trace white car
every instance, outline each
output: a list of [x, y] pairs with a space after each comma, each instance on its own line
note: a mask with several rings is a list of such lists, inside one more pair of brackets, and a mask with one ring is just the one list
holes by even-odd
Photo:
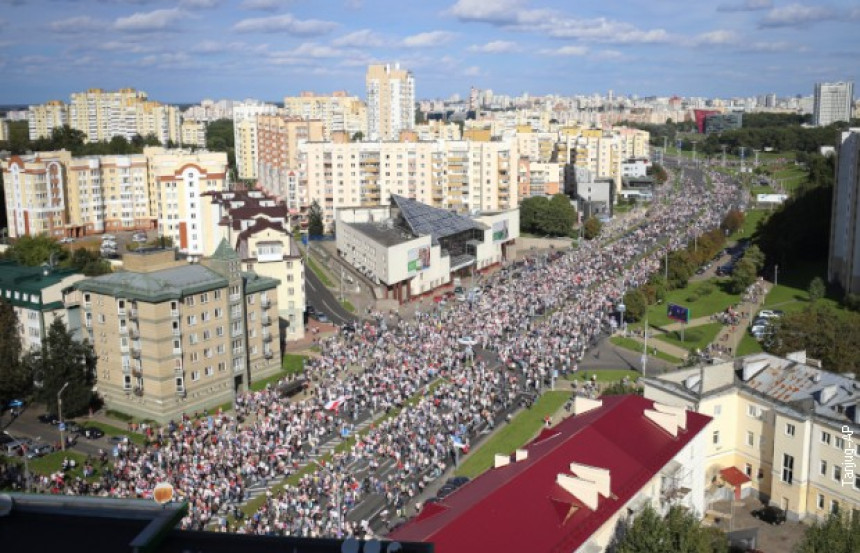
[[760, 310], [757, 316], [759, 318], [773, 318], [778, 317], [778, 314], [771, 310]]
[[73, 243], [75, 242], [75, 238], [69, 237], [65, 237], [61, 239], [60, 238], [59, 243], [64, 244], [68, 244]]
[[113, 235], [109, 234], [105, 234], [101, 236], [103, 242], [106, 241], [115, 241], [116, 239], [117, 238]]

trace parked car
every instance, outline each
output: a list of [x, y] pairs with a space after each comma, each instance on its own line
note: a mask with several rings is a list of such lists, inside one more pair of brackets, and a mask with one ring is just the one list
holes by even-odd
[[59, 423], [59, 418], [55, 415], [48, 413], [37, 416], [37, 419], [41, 422], [45, 424], [50, 424], [55, 425]]
[[144, 243], [148, 240], [146, 234], [141, 233], [137, 233], [132, 236], [132, 241], [138, 243]]
[[69, 237], [65, 237], [61, 239], [60, 238], [59, 243], [64, 244], [68, 244], [73, 243], [75, 242], [75, 238]]
[[786, 522], [786, 515], [785, 511], [777, 507], [769, 505], [759, 509], [753, 510], [751, 514], [758, 519], [773, 525], [780, 525]]
[[101, 236], [103, 242], [106, 241], [115, 241], [117, 237], [111, 234], [103, 234], [102, 237]]
[[54, 449], [53, 445], [47, 443], [41, 442], [33, 443], [26, 447], [26, 455], [28, 459], [32, 459], [40, 457], [52, 453]]
[[316, 318], [319, 322], [329, 324], [327, 323], [331, 323], [331, 321], [328, 316], [324, 313], [322, 312], [318, 312], [316, 316]]
[[92, 440], [100, 438], [104, 436], [104, 431], [97, 427], [87, 426], [88, 427], [83, 427], [80, 433], [85, 437]]

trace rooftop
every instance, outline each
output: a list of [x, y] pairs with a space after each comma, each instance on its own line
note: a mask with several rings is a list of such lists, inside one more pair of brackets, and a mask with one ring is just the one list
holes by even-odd
[[469, 217], [457, 214], [447, 210], [435, 208], [405, 197], [392, 194], [391, 199], [399, 210], [405, 222], [415, 236], [430, 235], [434, 245], [438, 243], [439, 239], [469, 230], [486, 230], [485, 226]]
[[390, 228], [385, 226], [385, 223], [350, 223], [350, 226], [354, 228], [372, 240], [386, 247], [392, 247], [415, 239], [417, 236], [412, 236], [400, 229], [395, 227]]
[[188, 295], [214, 289], [227, 287], [228, 283], [227, 279], [203, 265], [191, 264], [148, 273], [119, 272], [83, 280], [75, 284], [78, 289], [118, 297], [149, 302], [160, 302], [172, 299], [180, 299]]

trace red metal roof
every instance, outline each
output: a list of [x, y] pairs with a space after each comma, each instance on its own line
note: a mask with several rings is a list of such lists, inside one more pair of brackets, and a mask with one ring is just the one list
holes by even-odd
[[732, 466], [721, 470], [720, 474], [723, 480], [733, 487], [737, 487], [747, 483], [752, 482], [750, 478], [736, 467]]
[[[687, 412], [687, 426], [674, 437], [643, 414], [646, 409], [653, 409], [654, 402], [638, 396], [615, 396], [604, 398], [602, 407], [564, 420], [553, 429], [553, 434], [543, 431], [539, 439], [526, 446], [528, 459], [495, 469], [491, 469], [436, 505], [431, 511], [423, 513], [392, 533], [388, 538], [393, 540], [433, 542], [437, 553], [524, 551], [532, 553], [573, 551], [586, 542], [608, 519], [631, 499], [688, 443], [712, 420], [705, 415]], [[597, 510], [592, 511], [555, 482], [559, 473], [570, 475], [571, 462], [609, 469], [611, 497], [599, 497]]]

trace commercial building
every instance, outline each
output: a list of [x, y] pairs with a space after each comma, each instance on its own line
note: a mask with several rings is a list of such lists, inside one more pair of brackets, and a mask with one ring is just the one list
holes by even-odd
[[64, 299], [70, 317], [80, 321], [81, 331], [93, 346], [98, 359], [97, 372], [99, 392], [107, 408], [163, 423], [178, 419], [182, 414], [211, 409], [233, 400], [237, 392], [247, 390], [250, 383], [280, 371], [280, 342], [277, 330], [269, 324], [277, 312], [277, 280], [241, 271], [241, 259], [224, 240], [213, 255], [198, 264], [176, 260], [173, 250], [149, 250], [127, 253], [123, 259], [124, 271], [79, 281]]
[[813, 108], [813, 124], [817, 126], [826, 126], [839, 121], [844, 122], [850, 121], [852, 112], [854, 83], [849, 81], [830, 83], [816, 83], [814, 91]]
[[277, 115], [262, 115], [257, 118], [258, 163], [258, 186], [269, 193], [285, 198], [292, 196], [295, 201], [297, 181], [295, 175], [299, 168], [299, 144], [309, 141], [321, 142], [325, 139], [326, 127], [322, 120], [313, 120]]
[[437, 553], [468, 551], [526, 551], [537, 553], [560, 551], [583, 553], [605, 551], [616, 534], [619, 524], [639, 513], [649, 504], [661, 514], [677, 504], [700, 514], [704, 508], [704, 468], [702, 462], [710, 417], [651, 401], [635, 395], [626, 395], [594, 400], [577, 397], [574, 401], [574, 414], [553, 427], [545, 429], [530, 443], [513, 454], [496, 454], [494, 467], [440, 501], [426, 505], [416, 517], [392, 532], [388, 537], [393, 540], [433, 542]]
[[305, 91], [298, 96], [290, 96], [284, 97], [284, 115], [294, 118], [309, 120], [320, 120], [323, 124], [323, 140], [332, 140], [334, 135], [341, 133], [350, 139], [358, 133], [363, 137], [368, 137], [368, 122], [366, 105], [356, 96], [350, 96], [344, 91], [336, 91], [329, 95], [323, 95]]
[[828, 280], [840, 286], [846, 294], [854, 294], [860, 292], [860, 226], [857, 221], [860, 216], [860, 206], [857, 201], [860, 196], [860, 128], [855, 128], [841, 133], [840, 142], [838, 146], [836, 177], [833, 195], [829, 259], [828, 260]]
[[257, 115], [273, 115], [277, 113], [277, 106], [257, 101], [247, 100], [248, 101], [233, 103], [234, 142], [238, 179], [251, 180], [257, 178], [258, 155], [257, 128]]
[[384, 287], [384, 296], [403, 302], [450, 283], [454, 275], [472, 273], [500, 263], [509, 258], [509, 250], [519, 236], [519, 213], [518, 209], [469, 216], [459, 215], [443, 209], [437, 209], [398, 195], [391, 195], [390, 203], [368, 207], [348, 207], [337, 210], [337, 247], [340, 257], [376, 284]]
[[19, 334], [23, 352], [40, 349], [48, 329], [54, 318], [66, 319], [66, 313], [63, 303], [63, 290], [84, 279], [84, 275], [73, 270], [55, 268], [48, 265], [33, 267], [20, 265], [12, 261], [0, 261], [0, 301], [12, 306], [17, 316]]
[[713, 417], [704, 455], [706, 498], [710, 501], [753, 495], [785, 510], [791, 520], [825, 518], [830, 512], [854, 510], [854, 516], [860, 516], [860, 476], [857, 472], [856, 436], [860, 430], [860, 384], [853, 376], [829, 372], [815, 367], [802, 351], [782, 358], [765, 353], [750, 355], [720, 365], [694, 368], [643, 379], [646, 398], [696, 411]]
[[400, 64], [375, 64], [369, 66], [366, 76], [368, 135], [369, 140], [397, 140], [402, 130], [413, 129], [415, 121], [415, 89], [414, 78], [411, 72], [400, 68]]

